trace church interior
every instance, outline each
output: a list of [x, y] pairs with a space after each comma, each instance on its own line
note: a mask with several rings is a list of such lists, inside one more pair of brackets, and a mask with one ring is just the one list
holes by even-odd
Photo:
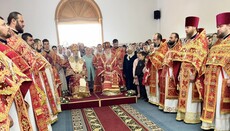
[[31, 0], [1, 0], [0, 17], [0, 121], [0, 131], [230, 131], [230, 66], [230, 45], [230, 0], [213, 1], [207, 0], [195, 0], [191, 1], [179, 0]]

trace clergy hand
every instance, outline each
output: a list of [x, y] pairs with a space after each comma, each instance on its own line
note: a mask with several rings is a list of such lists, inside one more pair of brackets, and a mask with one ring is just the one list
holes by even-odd
[[190, 77], [190, 82], [193, 83], [195, 82], [195, 77], [196, 76], [192, 75]]

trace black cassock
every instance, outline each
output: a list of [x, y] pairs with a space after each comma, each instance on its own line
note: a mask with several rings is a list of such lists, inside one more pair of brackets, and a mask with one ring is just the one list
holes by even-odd
[[128, 59], [128, 55], [126, 54], [124, 57], [123, 68], [123, 72], [125, 76], [126, 86], [127, 90], [132, 90], [130, 89], [135, 90], [136, 90], [136, 85], [133, 84], [133, 78], [134, 80], [133, 75], [133, 63], [134, 61], [137, 57], [136, 52], [132, 57]]

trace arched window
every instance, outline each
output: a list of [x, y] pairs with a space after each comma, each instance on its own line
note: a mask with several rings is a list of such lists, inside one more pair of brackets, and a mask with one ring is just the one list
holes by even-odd
[[94, 0], [61, 0], [57, 7], [55, 16], [57, 29], [58, 31], [58, 41], [60, 45], [63, 45], [68, 46], [74, 42], [78, 42], [83, 43], [88, 46], [97, 45], [95, 44], [102, 43], [103, 41], [103, 34], [102, 21], [102, 17], [101, 12], [98, 6], [95, 2]]

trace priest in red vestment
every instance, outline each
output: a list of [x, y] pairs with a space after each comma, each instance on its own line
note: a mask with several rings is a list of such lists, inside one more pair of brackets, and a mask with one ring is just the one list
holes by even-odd
[[173, 62], [173, 51], [178, 51], [181, 49], [182, 45], [181, 41], [178, 34], [176, 33], [171, 33], [169, 40], [167, 43], [169, 49], [165, 56], [163, 63], [163, 67], [161, 75], [159, 78], [161, 79], [160, 88], [160, 97], [159, 108], [163, 110], [165, 112], [177, 112], [178, 98], [179, 92], [176, 85], [175, 78], [176, 76], [174, 72], [176, 72], [178, 68], [177, 68]]
[[[32, 105], [34, 112], [38, 112], [39, 110], [39, 113], [35, 113], [35, 118], [37, 122], [38, 127], [42, 129], [46, 129], [48, 125], [51, 129], [50, 122], [51, 124], [50, 115], [57, 115], [57, 112], [58, 114], [57, 107], [52, 95], [51, 90], [49, 86], [45, 86], [46, 90], [46, 94], [45, 94], [40, 78], [38, 74], [38, 70], [43, 72], [48, 64], [44, 57], [43, 57], [35, 51], [23, 40], [19, 34], [19, 33], [23, 33], [24, 22], [23, 18], [21, 14], [17, 12], [11, 12], [9, 16], [8, 17], [8, 24], [9, 24], [12, 31], [11, 32], [11, 37], [7, 39], [7, 45], [2, 45], [5, 49], [5, 51], [8, 57], [10, 57], [15, 60], [15, 64], [17, 64], [20, 69], [28, 76], [33, 79], [33, 83], [31, 85], [25, 86], [30, 88], [29, 92], [31, 96], [31, 98], [27, 98], [32, 100]], [[48, 97], [50, 108], [52, 109], [52, 113], [46, 113], [47, 109], [46, 102], [44, 102]], [[43, 118], [38, 118], [40, 114], [44, 114]], [[44, 113], [41, 113], [41, 109], [39, 108], [43, 108]], [[40, 103], [36, 102], [40, 100]], [[56, 116], [55, 120], [57, 120], [57, 116]], [[25, 95], [26, 99], [28, 95], [27, 96]], [[26, 69], [25, 65], [27, 65]], [[39, 120], [40, 122], [37, 121]], [[43, 123], [45, 122], [46, 124]]]
[[122, 73], [119, 67], [119, 61], [115, 54], [113, 54], [110, 47], [110, 43], [109, 42], [105, 42], [104, 45], [104, 52], [103, 54], [98, 61], [98, 64], [97, 75], [101, 77], [102, 87], [102, 94], [107, 96], [116, 95], [120, 94], [120, 89], [119, 84], [122, 80]]
[[98, 44], [97, 47], [96, 53], [93, 58], [93, 65], [95, 69], [95, 74], [96, 72], [94, 80], [94, 92], [102, 92], [102, 90], [101, 77], [99, 76], [97, 71], [98, 67], [98, 62], [103, 53], [103, 48], [101, 44]]
[[207, 67], [205, 71], [204, 87], [203, 102], [203, 107], [202, 114], [201, 118], [202, 124], [201, 128], [207, 130], [213, 129], [217, 131], [230, 131], [230, 55], [229, 57], [230, 51], [230, 12], [225, 12], [217, 15], [216, 18], [217, 31], [218, 41], [212, 46], [208, 55], [207, 61], [206, 64]]
[[201, 29], [203, 28], [198, 29], [199, 18], [194, 16], [190, 16], [185, 18], [185, 23], [186, 41], [179, 52], [175, 52], [174, 56], [173, 61], [178, 61], [179, 64], [181, 64], [179, 72], [179, 80], [178, 87], [179, 91], [178, 108], [176, 120], [182, 120], [186, 123], [198, 123], [200, 122], [201, 110], [201, 97], [203, 86], [203, 80], [201, 76], [204, 73], [205, 65], [204, 63], [207, 56], [208, 50], [206, 35], [205, 29]]

